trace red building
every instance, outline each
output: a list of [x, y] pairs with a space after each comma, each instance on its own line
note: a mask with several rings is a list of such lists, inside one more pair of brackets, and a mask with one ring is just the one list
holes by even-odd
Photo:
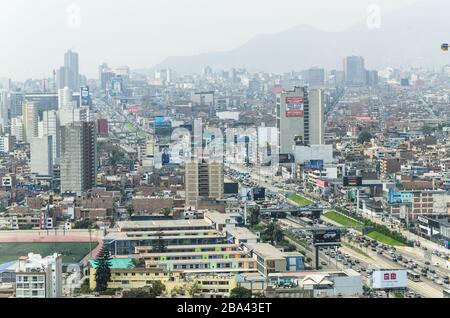
[[108, 123], [107, 119], [99, 119], [97, 120], [98, 134], [101, 135], [105, 135], [107, 136], [109, 134]]

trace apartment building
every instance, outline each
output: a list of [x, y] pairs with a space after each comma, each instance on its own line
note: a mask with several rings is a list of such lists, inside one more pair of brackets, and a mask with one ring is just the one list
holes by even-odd
[[18, 268], [16, 272], [16, 298], [58, 298], [62, 297], [62, 256], [56, 253], [50, 256], [44, 257], [44, 258], [40, 255], [30, 253], [26, 256], [19, 258]]

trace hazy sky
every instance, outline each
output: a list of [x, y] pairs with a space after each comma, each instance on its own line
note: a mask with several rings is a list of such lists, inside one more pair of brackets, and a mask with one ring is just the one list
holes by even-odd
[[64, 52], [68, 49], [73, 49], [80, 53], [80, 72], [90, 77], [97, 77], [98, 65], [105, 61], [111, 66], [128, 65], [132, 68], [151, 67], [168, 56], [194, 54], [220, 50], [227, 50], [243, 44], [255, 35], [263, 33], [274, 33], [302, 24], [307, 24], [324, 30], [339, 31], [367, 18], [367, 7], [371, 4], [377, 4], [384, 10], [393, 10], [422, 0], [204, 0], [4, 0], [0, 0], [0, 38], [2, 42], [0, 50], [0, 77], [8, 77], [18, 80], [49, 77], [53, 69], [62, 65]]

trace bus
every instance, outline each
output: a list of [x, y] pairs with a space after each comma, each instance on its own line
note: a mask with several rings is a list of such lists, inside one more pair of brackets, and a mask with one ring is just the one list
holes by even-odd
[[420, 282], [421, 280], [420, 274], [416, 273], [412, 271], [408, 271], [407, 274], [408, 279], [412, 280], [414, 282]]

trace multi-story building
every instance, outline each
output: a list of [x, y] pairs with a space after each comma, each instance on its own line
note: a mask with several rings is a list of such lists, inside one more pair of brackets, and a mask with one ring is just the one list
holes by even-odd
[[224, 192], [224, 182], [223, 163], [217, 162], [202, 162], [192, 161], [185, 164], [185, 174], [186, 206], [197, 206], [201, 199], [219, 199], [223, 198]]
[[344, 63], [345, 81], [347, 85], [352, 86], [361, 86], [365, 85], [366, 81], [366, 73], [364, 59], [359, 56], [350, 56], [345, 58]]
[[62, 255], [56, 254], [42, 258], [42, 256], [31, 253], [26, 256], [19, 258], [18, 268], [16, 272], [16, 298], [58, 298], [62, 297]]
[[15, 137], [8, 134], [7, 134], [3, 136], [0, 136], [0, 153], [10, 153], [14, 148], [16, 138]]
[[52, 137], [52, 155], [53, 163], [58, 163], [60, 156], [60, 145], [61, 139], [60, 124], [59, 117], [57, 111], [52, 110], [50, 111], [43, 112], [43, 134]]
[[77, 122], [61, 127], [61, 162], [60, 166], [61, 174], [61, 192], [73, 192], [81, 194], [95, 186], [96, 182], [96, 130], [95, 123], [91, 122]]
[[34, 102], [26, 102], [25, 104], [24, 102], [23, 113], [23, 129], [24, 141], [29, 142], [31, 141], [31, 139], [38, 136], [38, 110]]
[[294, 87], [293, 91], [284, 91], [277, 96], [277, 127], [279, 135], [279, 142], [280, 154], [293, 154], [294, 145], [315, 145], [324, 144], [324, 98], [322, 90], [312, 90], [308, 91], [306, 87]]
[[53, 136], [44, 135], [42, 138], [36, 137], [32, 138], [30, 142], [30, 164], [31, 172], [41, 176], [53, 176]]

